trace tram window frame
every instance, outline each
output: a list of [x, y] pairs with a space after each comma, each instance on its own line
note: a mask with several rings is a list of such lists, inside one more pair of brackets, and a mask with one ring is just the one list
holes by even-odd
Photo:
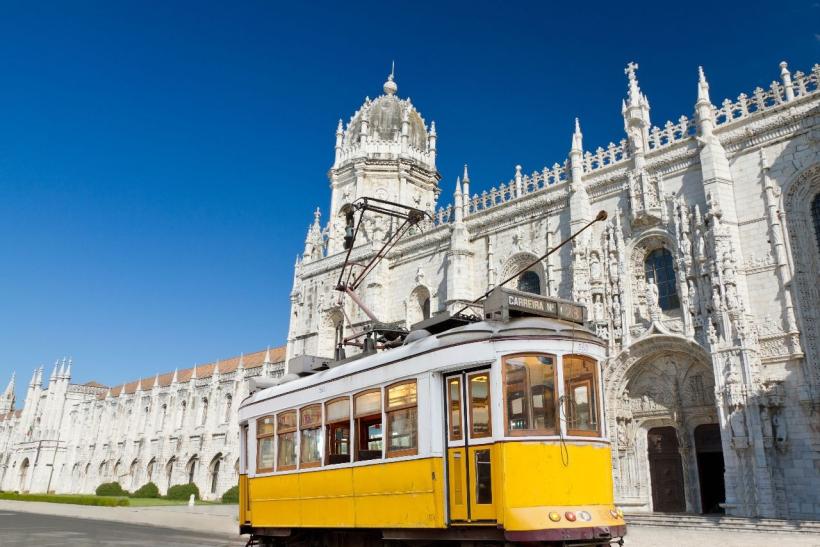
[[[411, 379], [394, 383], [385, 387], [384, 407], [385, 409], [385, 423], [383, 429], [383, 444], [387, 458], [415, 455], [418, 453], [418, 383], [416, 379]], [[391, 416], [412, 409], [408, 416], [413, 425], [413, 429], [409, 433], [413, 442], [413, 446], [405, 448], [391, 449], [391, 443], [393, 436]], [[414, 385], [413, 395], [415, 400], [411, 403], [404, 403], [391, 406], [390, 401], [390, 394], [391, 390], [406, 385]]]
[[[516, 437], [537, 436], [549, 436], [558, 435], [560, 431], [560, 419], [559, 392], [560, 384], [558, 375], [559, 361], [556, 355], [543, 352], [522, 352], [503, 356], [501, 366], [502, 375], [505, 431], [506, 436]], [[552, 428], [539, 428], [531, 427], [534, 415], [532, 409], [533, 386], [523, 386], [528, 389], [524, 391], [518, 391], [527, 402], [528, 428], [524, 429], [511, 429], [510, 424], [510, 414], [509, 409], [511, 400], [510, 395], [508, 377], [508, 360], [527, 357], [546, 357], [552, 359]], [[546, 409], [548, 403], [543, 396], [542, 392], [542, 408]], [[537, 384], [542, 387], [545, 384]]]
[[[275, 418], [272, 414], [260, 417], [256, 421], [256, 460], [255, 465], [256, 469], [256, 473], [266, 473], [273, 472], [276, 462], [276, 445]], [[263, 444], [269, 440], [272, 444], [273, 451], [271, 467], [259, 467], [262, 460], [261, 454]], [[271, 427], [268, 432], [264, 427], [266, 425]], [[246, 455], [247, 453], [247, 440], [246, 442]], [[269, 424], [264, 422], [269, 419]], [[245, 428], [247, 434], [247, 426]], [[262, 433], [259, 431], [265, 431]]]
[[[447, 410], [448, 414], [449, 441], [459, 441], [463, 440], [463, 415], [462, 413], [464, 404], [462, 390], [461, 376], [452, 376], [447, 379], [448, 406]], [[453, 384], [455, 384], [455, 392], [453, 390]], [[456, 399], [452, 398], [455, 393]]]
[[[469, 418], [469, 434], [472, 439], [486, 438], [492, 436], [492, 398], [490, 386], [490, 375], [489, 371], [484, 371], [467, 375], [467, 387]], [[487, 431], [476, 433], [475, 429], [474, 414], [473, 379], [483, 376], [486, 380], [487, 391], [486, 395], [487, 417]]]
[[[352, 407], [351, 398], [347, 396], [335, 398], [325, 402], [325, 442], [326, 448], [325, 452], [326, 456], [325, 465], [331, 465], [342, 464], [351, 462], [354, 449], [353, 438], [353, 428], [351, 427]], [[347, 454], [337, 453], [334, 450], [336, 440], [335, 435], [338, 430], [346, 430], [347, 434]], [[346, 402], [346, 417], [330, 420], [329, 415], [329, 406], [342, 402]]]
[[[353, 400], [353, 407], [355, 419], [356, 430], [355, 461], [364, 461], [380, 459], [383, 457], [384, 443], [384, 424], [383, 401], [384, 397], [381, 388], [375, 388], [363, 391], [354, 395]], [[358, 402], [362, 397], [376, 392], [379, 396], [378, 412], [374, 411], [367, 413], [360, 413], [358, 409]], [[378, 424], [380, 435], [377, 439], [369, 435], [370, 428]], [[369, 442], [378, 440], [380, 447], [379, 449], [369, 449]], [[362, 450], [362, 441], [368, 448]]]
[[[320, 402], [302, 407], [299, 411], [299, 444], [298, 448], [299, 456], [299, 469], [305, 468], [320, 467], [322, 463], [323, 452], [322, 439], [323, 422], [322, 405]], [[305, 432], [312, 432], [317, 435], [316, 460], [304, 461], [306, 444]], [[306, 422], [306, 414], [310, 412], [315, 412], [318, 411], [318, 421]]]
[[[286, 471], [296, 469], [299, 456], [299, 451], [298, 416], [296, 408], [276, 413], [276, 471]], [[282, 453], [282, 435], [291, 435], [293, 439], [293, 464], [280, 465], [280, 460]], [[282, 419], [289, 415], [293, 415], [293, 425], [282, 425]]]
[[[567, 434], [574, 436], [601, 437], [601, 417], [600, 400], [598, 390], [598, 361], [586, 355], [574, 354], [567, 354], [562, 357], [561, 364], [563, 376], [564, 402], [563, 412], [566, 423]], [[590, 400], [589, 404], [591, 424], [596, 429], [581, 429], [569, 427], [572, 413], [570, 408], [574, 394], [574, 388], [583, 386], [587, 388]], [[568, 362], [574, 360], [589, 363], [592, 372], [573, 376], [567, 374]]]

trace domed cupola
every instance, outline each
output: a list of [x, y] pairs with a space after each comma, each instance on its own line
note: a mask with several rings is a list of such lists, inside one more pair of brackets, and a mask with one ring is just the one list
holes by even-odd
[[[435, 210], [440, 176], [435, 165], [437, 136], [434, 121], [428, 126], [409, 98], [403, 99], [397, 96], [398, 86], [392, 71], [383, 85], [384, 93], [373, 100], [366, 98], [364, 104], [355, 112], [346, 125], [339, 121], [336, 131], [335, 160], [328, 174], [332, 190], [327, 233], [327, 250], [329, 255], [341, 251], [344, 231], [344, 212], [347, 206], [363, 196], [392, 201], [431, 212]], [[380, 235], [390, 233], [390, 226], [375, 226], [372, 241], [380, 241]]]
[[409, 99], [402, 99], [397, 96], [398, 87], [391, 72], [383, 86], [384, 93], [373, 100], [366, 98], [364, 104], [355, 112], [337, 140], [334, 168], [338, 168], [347, 162], [361, 158], [384, 159], [394, 159], [405, 158], [415, 160], [435, 170], [436, 141], [435, 126], [434, 122], [429, 130], [423, 118]]

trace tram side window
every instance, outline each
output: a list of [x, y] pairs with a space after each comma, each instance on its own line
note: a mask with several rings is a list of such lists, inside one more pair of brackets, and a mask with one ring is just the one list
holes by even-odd
[[564, 356], [563, 360], [565, 413], [568, 433], [576, 435], [598, 435], [599, 429], [597, 394], [597, 363], [591, 358], [579, 356]]
[[300, 468], [321, 466], [322, 445], [321, 430], [322, 420], [322, 412], [321, 405], [317, 404], [300, 409]]
[[542, 354], [509, 355], [503, 359], [504, 365], [506, 427], [508, 435], [547, 435], [556, 433], [555, 356]]
[[357, 395], [354, 400], [356, 424], [357, 429], [356, 433], [357, 445], [356, 460], [361, 461], [382, 458], [382, 422], [381, 399], [381, 389], [375, 389]]
[[297, 419], [296, 410], [291, 410], [277, 414], [277, 437], [278, 447], [277, 470], [284, 470], [295, 469], [296, 465]]
[[273, 471], [274, 465], [274, 444], [275, 440], [274, 433], [274, 420], [273, 416], [266, 416], [257, 420], [257, 452], [256, 471], [257, 473]]
[[350, 462], [350, 457], [351, 453], [350, 446], [351, 437], [350, 422], [350, 399], [346, 397], [327, 402], [325, 411], [327, 454], [327, 464], [333, 464], [346, 463]]
[[417, 417], [417, 386], [416, 379], [390, 386], [386, 389], [387, 397], [386, 419], [387, 423], [387, 456], [392, 457], [415, 454], [417, 453], [418, 422]]

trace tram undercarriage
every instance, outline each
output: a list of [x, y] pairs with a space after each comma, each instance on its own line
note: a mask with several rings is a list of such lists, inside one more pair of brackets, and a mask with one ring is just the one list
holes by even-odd
[[252, 532], [246, 547], [439, 547], [575, 547], [623, 545], [624, 525], [615, 527], [591, 527], [587, 529], [563, 530], [550, 531], [549, 539], [539, 538], [534, 533], [532, 541], [510, 541], [501, 529], [488, 527], [471, 527], [423, 530], [411, 529], [365, 529], [343, 530], [311, 529], [257, 529]]

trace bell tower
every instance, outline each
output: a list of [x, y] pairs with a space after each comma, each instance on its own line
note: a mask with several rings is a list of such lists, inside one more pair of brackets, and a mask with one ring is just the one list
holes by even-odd
[[[428, 126], [409, 98], [403, 100], [397, 95], [398, 87], [392, 71], [383, 85], [383, 94], [372, 100], [368, 97], [345, 126], [340, 119], [337, 125], [334, 162], [328, 173], [332, 192], [327, 228], [327, 255], [343, 251], [346, 207], [358, 198], [368, 197], [392, 201], [430, 212], [434, 211], [440, 190], [438, 184], [440, 177], [436, 167], [436, 149], [437, 135], [434, 121]], [[365, 227], [365, 238], [370, 241], [381, 241], [394, 227], [388, 221], [380, 222], [369, 222]]]

